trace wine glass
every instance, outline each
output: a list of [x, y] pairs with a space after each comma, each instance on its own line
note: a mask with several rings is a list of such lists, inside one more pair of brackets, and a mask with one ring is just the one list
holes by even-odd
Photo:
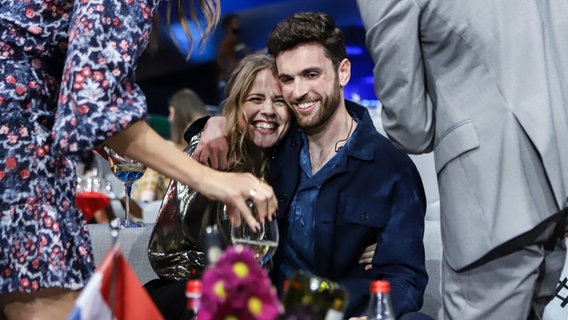
[[111, 170], [116, 177], [124, 183], [126, 200], [125, 202], [126, 210], [126, 214], [125, 219], [121, 221], [121, 228], [138, 227], [144, 227], [144, 224], [140, 222], [135, 222], [131, 219], [130, 204], [132, 183], [141, 178], [145, 172], [146, 166], [135, 160], [121, 155], [111, 148], [107, 148]]
[[[261, 225], [260, 231], [256, 232], [251, 229], [241, 215], [237, 214], [231, 224], [231, 240], [234, 245], [244, 245], [249, 247], [254, 253], [256, 259], [261, 265], [266, 266], [274, 254], [277, 248], [279, 239], [279, 234], [277, 222], [274, 218], [271, 222], [267, 220]], [[247, 204], [254, 216], [258, 221], [258, 216], [255, 204], [253, 200], [247, 200]]]
[[[76, 197], [76, 201], [86, 220], [89, 224], [96, 214], [100, 214], [100, 210], [103, 210], [110, 203], [112, 195], [107, 187], [106, 181], [99, 177], [89, 174], [87, 174], [77, 178]], [[104, 217], [98, 216], [96, 221], [98, 221]]]

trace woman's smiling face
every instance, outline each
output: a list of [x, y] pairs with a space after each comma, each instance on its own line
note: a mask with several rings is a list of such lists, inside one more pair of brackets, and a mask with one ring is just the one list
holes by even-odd
[[238, 125], [239, 129], [246, 133], [246, 138], [260, 148], [268, 148], [273, 146], [288, 130], [290, 117], [290, 112], [287, 105], [284, 100], [278, 80], [269, 69], [265, 69], [258, 72], [245, 100], [244, 111], [247, 120], [246, 124], [243, 118], [239, 120]]

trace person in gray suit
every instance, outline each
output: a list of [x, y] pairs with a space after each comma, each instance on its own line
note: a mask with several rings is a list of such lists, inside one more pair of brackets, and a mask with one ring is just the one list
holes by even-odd
[[568, 182], [568, 2], [556, 0], [545, 1], [433, 0], [357, 0], [366, 33], [367, 48], [374, 60], [375, 90], [383, 106], [382, 115], [384, 127], [389, 137], [400, 148], [414, 155], [434, 151], [440, 196], [442, 236], [444, 249], [442, 272], [443, 314], [450, 319], [514, 319], [541, 318], [545, 305], [552, 297], [564, 263]]

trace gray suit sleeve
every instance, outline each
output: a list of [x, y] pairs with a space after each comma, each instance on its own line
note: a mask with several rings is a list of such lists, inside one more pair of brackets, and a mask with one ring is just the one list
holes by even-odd
[[366, 42], [367, 48], [375, 63], [374, 71], [375, 83], [375, 91], [383, 106], [382, 113], [382, 119], [384, 128], [389, 137], [397, 147], [410, 153], [417, 154], [431, 151], [433, 147], [434, 127], [434, 112], [432, 102], [427, 94], [424, 62], [422, 56], [420, 40], [420, 14], [421, 9], [413, 0], [357, 0], [358, 5], [366, 31]]

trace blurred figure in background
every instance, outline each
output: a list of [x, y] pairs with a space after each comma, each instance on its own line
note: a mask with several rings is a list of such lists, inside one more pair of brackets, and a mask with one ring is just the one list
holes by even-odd
[[[209, 115], [205, 104], [196, 92], [188, 88], [184, 88], [176, 92], [170, 99], [168, 103], [168, 108], [169, 112], [168, 119], [170, 122], [170, 137], [172, 142], [182, 151], [186, 144], [183, 136], [186, 129], [196, 119]], [[132, 192], [132, 199], [147, 202], [162, 199], [170, 181], [169, 178], [148, 167], [145, 173], [140, 180], [136, 181], [133, 185]]]
[[222, 19], [222, 26], [226, 33], [226, 34], [221, 43], [217, 55], [217, 63], [219, 75], [218, 81], [219, 99], [218, 103], [220, 106], [225, 97], [225, 87], [229, 76], [240, 60], [250, 53], [250, 50], [245, 43], [239, 39], [242, 32], [239, 16], [235, 14], [227, 14]]
[[185, 88], [180, 90], [171, 97], [168, 104], [169, 113], [168, 118], [171, 124], [171, 141], [182, 150], [187, 144], [184, 139], [184, 134], [186, 130], [193, 121], [199, 118], [209, 115], [205, 104], [199, 96], [199, 95], [189, 88]]

